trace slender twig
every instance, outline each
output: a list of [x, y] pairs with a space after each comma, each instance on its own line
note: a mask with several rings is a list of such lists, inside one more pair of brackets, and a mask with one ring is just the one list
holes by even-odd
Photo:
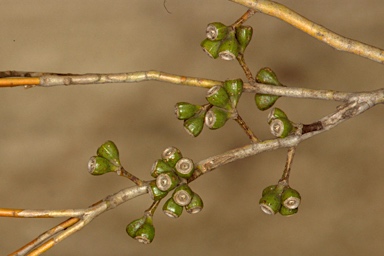
[[[143, 71], [124, 73], [94, 74], [68, 74], [50, 73], [48, 76], [47, 73], [11, 71], [0, 72], [0, 87], [23, 86], [26, 78], [22, 77], [15, 77], [18, 75], [36, 75], [39, 77], [30, 77], [29, 85], [38, 78], [38, 82], [33, 85], [43, 87], [70, 85], [99, 84], [116, 83], [132, 83], [148, 81], [160, 81], [190, 86], [209, 88], [215, 85], [223, 85], [222, 81], [176, 75], [158, 71]], [[357, 96], [362, 97], [365, 95], [372, 96], [371, 92], [364, 92], [356, 93], [328, 90], [306, 89], [308, 88], [287, 87], [267, 85], [255, 82], [253, 86], [248, 83], [244, 83], [244, 92], [251, 93], [259, 93], [298, 98], [328, 100], [348, 102], [351, 97]], [[377, 95], [382, 94], [384, 89], [377, 90]], [[16, 79], [20, 79], [20, 83], [14, 81], [19, 81]]]
[[[52, 247], [66, 238], [84, 227], [95, 218], [101, 214], [118, 206], [123, 203], [128, 201], [138, 196], [148, 193], [147, 186], [136, 186], [134, 187], [126, 188], [112, 195], [106, 197], [102, 200], [96, 203], [90, 207], [85, 209], [71, 210], [73, 209], [65, 210], [20, 210], [0, 209], [0, 213], [0, 217], [22, 217], [27, 218], [50, 217], [69, 217], [68, 213], [72, 212], [74, 217], [67, 220], [55, 227], [45, 232], [29, 243], [11, 254], [9, 255], [24, 255], [28, 253], [32, 255], [38, 255]], [[3, 212], [6, 215], [1, 215]], [[60, 214], [61, 213], [67, 213], [65, 214]], [[51, 213], [48, 217], [50, 211]]]
[[249, 127], [241, 117], [238, 113], [235, 119], [234, 119], [241, 127], [245, 132], [251, 141], [254, 143], [258, 142], [259, 140], [252, 131]]
[[279, 180], [279, 184], [283, 184], [284, 186], [289, 185], [289, 179], [291, 168], [291, 167], [295, 153], [296, 149], [296, 147], [294, 146], [288, 149], [286, 162], [285, 166], [281, 179]]
[[240, 26], [255, 14], [255, 11], [252, 9], [248, 9], [240, 18], [231, 25], [231, 26], [234, 30], [235, 28]]
[[229, 0], [252, 9], [277, 18], [301, 30], [311, 36], [325, 43], [338, 50], [355, 54], [372, 60], [377, 62], [384, 63], [384, 50], [352, 39], [341, 36], [328, 29], [309, 20], [283, 5], [269, 0]]

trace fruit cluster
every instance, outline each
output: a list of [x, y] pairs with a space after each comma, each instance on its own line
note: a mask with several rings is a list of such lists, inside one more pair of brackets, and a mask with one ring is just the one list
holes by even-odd
[[236, 59], [239, 54], [243, 54], [246, 48], [250, 42], [252, 38], [253, 32], [253, 28], [249, 26], [241, 26], [237, 27], [227, 26], [219, 22], [214, 22], [209, 24], [208, 25], [206, 31], [206, 38], [201, 42], [201, 46], [203, 49], [210, 57], [215, 59], [219, 57], [224, 60], [232, 60]]
[[265, 213], [269, 215], [273, 215], [278, 212], [284, 216], [290, 216], [298, 212], [298, 208], [301, 201], [301, 197], [298, 191], [295, 190], [286, 185], [276, 184], [278, 185], [272, 185], [265, 188], [262, 193], [262, 197], [259, 201], [260, 209]]
[[205, 124], [210, 129], [217, 129], [223, 127], [227, 121], [232, 118], [236, 118], [237, 113], [236, 108], [243, 91], [243, 81], [240, 79], [235, 79], [233, 80], [228, 80], [224, 81], [223, 85], [218, 85], [214, 86], [208, 90], [206, 97], [208, 104], [204, 105], [197, 105], [185, 102], [180, 102], [175, 105], [175, 114], [179, 120], [184, 120], [184, 127], [189, 134], [196, 137], [200, 134]]

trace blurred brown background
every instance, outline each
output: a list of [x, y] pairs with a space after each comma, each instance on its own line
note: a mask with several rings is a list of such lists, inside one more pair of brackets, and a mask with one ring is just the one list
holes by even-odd
[[[205, 203], [204, 211], [194, 216], [183, 214], [179, 220], [168, 219], [160, 210], [155, 216], [156, 238], [151, 245], [145, 246], [137, 243], [125, 233], [125, 226], [150, 205], [149, 196], [143, 196], [97, 218], [90, 225], [49, 251], [48, 255], [258, 255], [383, 255], [384, 223], [383, 217], [384, 169], [383, 146], [384, 136], [383, 106], [378, 106], [368, 112], [300, 145], [293, 166], [290, 185], [301, 192], [303, 201], [298, 214], [290, 218], [264, 216], [257, 205], [262, 189], [279, 179], [285, 163], [285, 149], [256, 156], [231, 164], [202, 177], [192, 184], [192, 188], [201, 195]], [[111, 174], [101, 177], [89, 176], [86, 163], [100, 144], [109, 139], [115, 141], [119, 148], [124, 166], [143, 179], [149, 179], [149, 169], [165, 147], [172, 145], [179, 147], [184, 155], [197, 161], [247, 143], [247, 136], [232, 122], [222, 129], [214, 132], [207, 129], [196, 139], [188, 136], [173, 113], [173, 105], [180, 100], [203, 104], [206, 90], [153, 82], [136, 84], [93, 85], [34, 89], [10, 88], [0, 90], [0, 207], [19, 208], [83, 208], [114, 192], [132, 184], [128, 181]], [[247, 9], [225, 0], [197, 1], [167, 0], [168, 13], [163, 6], [163, 1], [26, 1], [0, 1], [0, 70], [11, 70], [86, 73], [128, 72], [154, 69], [172, 73], [222, 80], [244, 76], [237, 63], [208, 59], [198, 44], [203, 40], [206, 23], [218, 20], [229, 25]], [[280, 21], [262, 14], [258, 14], [248, 22], [254, 27], [254, 38], [247, 52], [246, 60], [254, 72], [266, 65], [274, 69], [283, 83], [291, 86], [352, 91], [372, 90], [383, 87], [384, 74], [382, 65], [350, 54], [339, 52]], [[309, 18], [343, 35], [384, 48], [384, 3], [380, 0], [298, 1], [286, 0], [281, 2]], [[14, 219], [0, 218], [0, 254], [5, 255], [20, 247], [63, 219]], [[306, 123], [312, 122], [333, 111], [337, 103], [295, 99], [279, 99], [277, 106], [283, 108], [294, 121]], [[257, 110], [253, 103], [253, 95], [244, 95], [238, 110], [260, 138], [269, 138], [265, 113]]]

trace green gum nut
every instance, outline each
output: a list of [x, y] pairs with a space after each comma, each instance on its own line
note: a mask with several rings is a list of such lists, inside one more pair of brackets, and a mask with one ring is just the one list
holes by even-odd
[[218, 58], [219, 56], [219, 49], [221, 45], [221, 41], [213, 41], [207, 38], [206, 38], [200, 44], [204, 52], [210, 57], [214, 59]]
[[268, 109], [274, 105], [276, 101], [280, 98], [280, 96], [265, 94], [255, 94], [255, 102], [258, 109], [263, 111]]
[[207, 38], [213, 41], [219, 41], [223, 39], [227, 36], [229, 29], [227, 26], [222, 23], [218, 22], [214, 22], [209, 24], [208, 23], [206, 30], [206, 34]]
[[188, 134], [194, 137], [196, 137], [200, 134], [203, 129], [204, 125], [204, 120], [205, 114], [206, 112], [202, 110], [192, 117], [186, 120], [184, 120], [184, 124], [183, 125]]
[[107, 141], [99, 147], [97, 151], [97, 155], [104, 158], [109, 160], [112, 163], [117, 166], [121, 166], [121, 164], [119, 158], [119, 152], [117, 146], [111, 141]]
[[148, 192], [152, 200], [157, 201], [165, 197], [168, 193], [167, 191], [163, 191], [158, 188], [156, 184], [156, 180], [152, 180], [148, 185]]
[[88, 170], [90, 174], [95, 175], [102, 175], [106, 173], [113, 172], [120, 170], [120, 167], [114, 165], [108, 160], [102, 157], [98, 156], [94, 156], [92, 157], [91, 157], [88, 163]]
[[188, 158], [181, 158], [176, 164], [175, 168], [178, 176], [182, 178], [183, 178], [187, 179], [191, 177], [194, 171], [194, 164], [192, 160]]
[[175, 113], [178, 119], [181, 120], [185, 120], [193, 116], [198, 112], [201, 110], [202, 106], [198, 105], [191, 104], [186, 102], [180, 102], [175, 105]]
[[126, 230], [127, 233], [130, 237], [135, 238], [135, 235], [138, 229], [144, 224], [146, 217], [145, 215], [143, 218], [137, 219], [133, 221], [127, 225]]
[[204, 205], [202, 200], [200, 196], [196, 193], [194, 193], [194, 194], [191, 201], [188, 205], [185, 206], [186, 211], [191, 214], [194, 214], [199, 212], [203, 209]]
[[145, 216], [142, 218], [134, 221], [127, 225], [126, 230], [127, 234], [141, 243], [146, 244], [148, 244], [152, 242], [154, 238], [155, 234], [155, 229], [153, 225], [153, 221], [151, 216]]
[[281, 196], [281, 200], [283, 205], [287, 208], [293, 210], [291, 209], [295, 209], [299, 207], [301, 201], [301, 197], [298, 191], [289, 187], [287, 187], [283, 192]]
[[242, 95], [243, 89], [243, 81], [240, 79], [237, 79], [233, 80], [226, 80], [224, 83], [223, 88], [225, 89], [229, 96], [231, 102], [232, 108], [236, 108], [241, 95]]
[[167, 163], [169, 166], [174, 167], [178, 161], [182, 158], [182, 154], [180, 150], [177, 148], [172, 146], [167, 148], [163, 151], [161, 156], [165, 163]]
[[283, 216], [284, 216], [288, 217], [293, 215], [297, 213], [298, 212], [298, 208], [292, 209], [290, 209], [286, 207], [283, 205], [280, 209], [279, 213]]
[[275, 190], [265, 194], [259, 201], [259, 205], [261, 209], [265, 214], [272, 215], [276, 214], [280, 210], [281, 206], [281, 200], [279, 192]]
[[293, 126], [291, 122], [286, 118], [274, 118], [270, 123], [270, 130], [273, 135], [280, 138], [284, 138], [288, 136], [293, 130]]
[[172, 199], [174, 198], [169, 198], [163, 206], [162, 210], [167, 216], [173, 218], [179, 218], [183, 211], [183, 207], [175, 203], [176, 202]]
[[179, 185], [175, 190], [172, 196], [173, 199], [176, 203], [177, 204], [181, 206], [185, 206], [189, 204], [191, 201], [194, 194], [193, 192], [188, 185], [184, 183], [184, 184]]
[[209, 89], [207, 92], [206, 98], [209, 103], [214, 106], [222, 108], [230, 108], [230, 100], [229, 96], [227, 92], [222, 86], [218, 85], [216, 85]]
[[219, 57], [224, 60], [232, 60], [236, 59], [239, 53], [239, 44], [235, 36], [235, 31], [230, 31], [227, 36], [222, 42], [218, 50]]
[[250, 42], [252, 38], [253, 32], [253, 28], [250, 26], [241, 26], [237, 28], [236, 29], [236, 37], [239, 43], [239, 52], [243, 53]]
[[151, 172], [151, 176], [155, 178], [159, 176], [158, 175], [162, 173], [174, 171], [174, 168], [173, 168], [167, 164], [164, 160], [160, 159], [159, 159], [152, 165]]
[[217, 129], [223, 127], [228, 119], [230, 118], [230, 114], [227, 110], [220, 108], [211, 108], [206, 114], [205, 118], [205, 122], [206, 126], [210, 129]]
[[266, 195], [266, 194], [270, 193], [275, 190], [276, 190], [277, 186], [278, 185], [271, 185], [267, 187], [262, 191], [262, 196]]
[[156, 179], [156, 185], [159, 190], [168, 192], [175, 188], [179, 183], [180, 182], [179, 178], [176, 173], [172, 171], [172, 172], [161, 173]]
[[273, 119], [280, 118], [284, 118], [288, 119], [288, 118], [285, 112], [282, 110], [278, 108], [273, 108], [269, 114], [268, 115], [268, 119], [267, 117], [268, 123], [269, 125]]
[[259, 83], [261, 83], [269, 85], [282, 86], [277, 77], [275, 73], [268, 67], [266, 67], [259, 70], [256, 76], [256, 81]]

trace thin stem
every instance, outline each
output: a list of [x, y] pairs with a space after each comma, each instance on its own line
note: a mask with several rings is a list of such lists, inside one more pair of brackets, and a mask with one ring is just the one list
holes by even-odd
[[259, 141], [259, 139], [257, 138], [249, 127], [241, 117], [239, 114], [237, 114], [235, 119], [234, 120], [238, 123], [248, 136], [252, 143], [255, 143]]
[[[223, 81], [212, 80], [201, 78], [189, 77], [170, 74], [159, 71], [143, 71], [124, 73], [94, 74], [68, 74], [46, 73], [11, 71], [0, 72], [0, 87], [23, 86], [26, 79], [31, 79], [30, 84], [34, 83], [35, 86], [45, 87], [58, 86], [93, 84], [122, 83], [131, 83], [149, 81], [159, 81], [190, 86], [206, 88], [210, 88], [216, 85], [222, 85]], [[259, 93], [298, 98], [328, 100], [348, 102], [353, 97], [359, 97], [372, 96], [371, 92], [354, 92], [356, 93], [328, 90], [321, 90], [292, 87], [286, 87], [267, 85], [255, 82], [254, 84], [244, 83], [243, 87], [243, 91], [249, 93]], [[384, 102], [384, 89], [380, 89], [376, 92], [380, 101]], [[23, 78], [29, 75], [35, 75], [39, 77]], [[38, 79], [37, 83], [33, 82]], [[20, 78], [16, 77], [19, 74]]]
[[278, 183], [280, 184], [289, 185], [289, 179], [291, 168], [291, 167], [295, 153], [296, 149], [296, 146], [293, 146], [288, 149], [287, 157], [284, 171], [283, 172], [282, 176]]
[[236, 59], [237, 59], [245, 74], [247, 79], [251, 86], [254, 86], [255, 82], [255, 78], [253, 76], [251, 71], [247, 65], [245, 61], [244, 56], [242, 53], [239, 53], [239, 54]]
[[234, 29], [240, 26], [244, 23], [255, 14], [255, 11], [252, 9], [248, 9], [240, 18], [231, 25], [232, 28]]
[[139, 186], [143, 186], [144, 184], [144, 182], [140, 179], [126, 170], [122, 167], [121, 168], [118, 172], [117, 170], [117, 173], [118, 175], [123, 177], [127, 178], [133, 182], [137, 185]]
[[145, 211], [146, 213], [147, 214], [151, 216], [153, 216], [158, 206], [161, 201], [162, 200], [157, 200], [155, 201], [154, 201], [150, 207]]
[[384, 50], [364, 43], [341, 36], [328, 29], [309, 20], [283, 5], [269, 0], [231, 0], [231, 1], [252, 9], [277, 18], [301, 30], [311, 36], [325, 43], [338, 50], [348, 52], [380, 63], [384, 63]]

